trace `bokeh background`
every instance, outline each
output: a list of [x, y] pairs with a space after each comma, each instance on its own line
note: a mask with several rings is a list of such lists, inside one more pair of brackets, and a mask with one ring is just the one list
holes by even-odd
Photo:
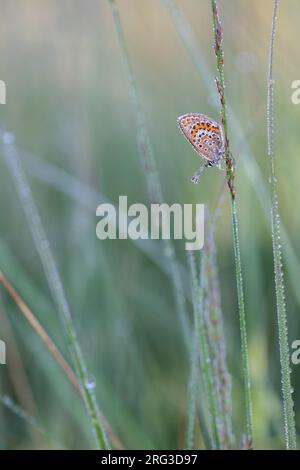
[[[96, 207], [104, 197], [117, 204], [119, 195], [128, 195], [129, 203], [148, 203], [145, 178], [139, 160], [136, 144], [136, 117], [128, 91], [128, 77], [125, 71], [109, 3], [105, 0], [59, 0], [29, 1], [1, 0], [0, 57], [0, 77], [7, 85], [7, 105], [0, 105], [1, 127], [13, 132], [61, 274], [85, 357], [96, 382], [96, 391], [101, 409], [125, 448], [183, 448], [187, 414], [188, 359], [176, 314], [171, 282], [164, 269], [160, 243], [149, 245], [151, 253], [148, 257], [130, 240], [99, 241], [96, 237]], [[233, 153], [238, 163], [236, 181], [245, 287], [254, 411], [254, 443], [256, 448], [284, 448], [280, 387], [280, 375], [269, 208], [269, 184], [266, 137], [267, 68], [272, 1], [220, 0], [219, 5], [223, 25], [227, 98], [230, 108], [229, 133]], [[198, 157], [182, 137], [176, 125], [176, 116], [188, 112], [202, 112], [218, 120], [218, 100], [214, 82], [215, 62], [210, 4], [208, 0], [177, 0], [176, 4], [193, 33], [182, 31], [197, 48], [193, 60], [179, 35], [177, 22], [179, 10], [169, 10], [174, 2], [159, 0], [118, 0], [118, 5], [127, 45], [152, 144], [165, 199], [169, 203], [204, 203], [214, 212], [224, 181], [224, 173], [215, 169], [206, 172], [198, 187], [190, 184], [190, 177], [199, 165]], [[83, 405], [73, 388], [7, 294], [1, 289], [0, 338], [7, 342], [7, 366], [0, 365], [1, 395], [13, 399], [15, 410], [3, 404], [0, 409], [0, 447], [4, 449], [33, 448], [93, 448], [93, 440]], [[299, 25], [300, 5], [298, 0], [286, 0], [280, 4], [275, 53], [275, 143], [280, 205], [284, 235], [283, 246], [290, 342], [300, 338], [299, 296], [300, 260], [299, 231], [299, 127], [300, 107], [291, 103], [292, 81], [300, 78], [299, 45]], [[69, 362], [64, 334], [18, 199], [4, 160], [0, 158], [1, 217], [0, 260], [1, 269], [26, 301]], [[218, 261], [229, 366], [233, 381], [234, 429], [239, 438], [244, 428], [244, 412], [240, 344], [229, 200], [227, 193], [217, 228]], [[300, 366], [293, 366], [292, 374], [297, 424], [300, 418]], [[184, 242], [175, 242], [178, 258], [186, 268]], [[25, 412], [36, 419], [36, 423], [26, 417]], [[200, 435], [196, 445], [204, 447]]]

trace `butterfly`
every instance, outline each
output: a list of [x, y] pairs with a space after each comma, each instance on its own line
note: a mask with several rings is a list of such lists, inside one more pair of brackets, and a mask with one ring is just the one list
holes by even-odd
[[205, 168], [215, 166], [221, 169], [221, 164], [224, 160], [225, 148], [225, 142], [223, 128], [215, 121], [203, 114], [195, 113], [190, 113], [178, 117], [177, 122], [181, 131], [184, 136], [193, 147], [194, 149], [206, 162], [192, 178], [192, 183], [198, 183], [201, 174]]

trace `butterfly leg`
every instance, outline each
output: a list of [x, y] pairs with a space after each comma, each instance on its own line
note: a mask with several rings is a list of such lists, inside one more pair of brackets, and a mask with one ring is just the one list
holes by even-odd
[[201, 175], [205, 169], [211, 166], [209, 163], [206, 163], [202, 165], [201, 166], [193, 176], [192, 175], [191, 182], [194, 184], [198, 184], [199, 180]]

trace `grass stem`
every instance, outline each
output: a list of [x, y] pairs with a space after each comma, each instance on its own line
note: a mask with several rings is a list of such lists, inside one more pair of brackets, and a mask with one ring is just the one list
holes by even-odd
[[60, 276], [49, 243], [28, 182], [24, 172], [20, 158], [14, 143], [14, 135], [8, 132], [1, 132], [3, 147], [3, 153], [8, 168], [14, 181], [19, 198], [22, 204], [25, 216], [35, 244], [36, 249], [40, 257], [51, 293], [61, 318], [70, 352], [75, 365], [82, 394], [90, 420], [97, 448], [106, 450], [109, 446], [105, 431], [104, 430], [95, 396], [94, 385], [92, 388], [90, 379], [77, 337], [69, 305], [64, 290]]
[[[150, 202], [162, 204], [164, 200], [162, 189], [151, 142], [147, 128], [145, 116], [138, 91], [135, 77], [130, 60], [127, 47], [124, 33], [116, 0], [109, 0], [111, 8], [120, 49], [125, 68], [127, 73], [129, 88], [129, 92], [136, 117], [137, 125], [137, 144], [140, 162], [143, 169], [147, 185], [148, 197]], [[177, 313], [186, 345], [190, 349], [190, 328], [187, 315], [185, 297], [181, 275], [177, 260], [174, 245], [170, 239], [163, 240], [164, 246], [164, 254], [170, 267], [170, 272], [172, 281]]]
[[274, 89], [273, 66], [274, 46], [276, 30], [276, 24], [279, 0], [274, 0], [269, 51], [267, 107], [267, 128], [268, 154], [270, 165], [271, 207], [272, 242], [273, 248], [274, 268], [277, 314], [278, 323], [279, 345], [281, 372], [285, 440], [287, 449], [296, 449], [296, 435], [294, 411], [294, 405], [292, 395], [292, 389], [290, 375], [290, 362], [286, 308], [284, 278], [282, 260], [282, 249], [279, 204], [277, 188], [277, 181], [275, 169], [274, 144]]
[[[232, 449], [234, 446], [234, 437], [232, 423], [232, 380], [229, 372], [227, 363], [226, 344], [223, 322], [223, 315], [221, 303], [221, 294], [219, 280], [219, 275], [217, 265], [217, 257], [215, 237], [215, 215], [206, 224], [205, 238], [206, 242], [202, 253], [204, 274], [203, 276], [204, 302], [204, 316], [208, 339], [213, 371], [214, 385], [218, 410], [218, 429], [221, 449]], [[207, 221], [209, 214], [207, 210], [206, 217]]]
[[208, 341], [204, 318], [203, 301], [203, 269], [201, 269], [200, 280], [197, 272], [197, 268], [195, 259], [195, 255], [193, 251], [188, 251], [188, 257], [191, 281], [194, 318], [194, 329], [195, 339], [197, 337], [200, 360], [200, 369], [206, 391], [208, 403], [208, 414], [210, 423], [212, 448], [216, 449], [220, 449], [220, 440], [218, 430], [218, 416], [216, 399], [214, 387], [213, 372], [209, 350], [209, 346]]
[[227, 184], [230, 192], [231, 200], [232, 223], [234, 252], [236, 276], [238, 303], [241, 338], [242, 361], [243, 369], [246, 416], [246, 432], [249, 449], [252, 447], [253, 439], [253, 425], [252, 410], [251, 387], [250, 371], [248, 355], [247, 334], [244, 297], [243, 279], [240, 248], [238, 222], [238, 217], [236, 203], [236, 190], [234, 185], [235, 173], [235, 165], [229, 149], [228, 126], [225, 91], [224, 56], [222, 46], [223, 35], [221, 23], [219, 18], [217, 4], [215, 0], [211, 0], [214, 32], [214, 46], [217, 62], [218, 77], [216, 79], [216, 83], [220, 99], [221, 107], [221, 118], [225, 136], [225, 155]]

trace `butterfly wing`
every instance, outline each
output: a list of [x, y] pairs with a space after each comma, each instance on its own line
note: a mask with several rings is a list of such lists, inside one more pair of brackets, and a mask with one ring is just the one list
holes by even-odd
[[223, 130], [219, 124], [203, 114], [191, 113], [179, 117], [177, 121], [180, 129], [184, 136], [193, 147], [196, 152], [202, 157], [213, 164], [219, 161], [220, 152], [222, 152], [224, 148]]

